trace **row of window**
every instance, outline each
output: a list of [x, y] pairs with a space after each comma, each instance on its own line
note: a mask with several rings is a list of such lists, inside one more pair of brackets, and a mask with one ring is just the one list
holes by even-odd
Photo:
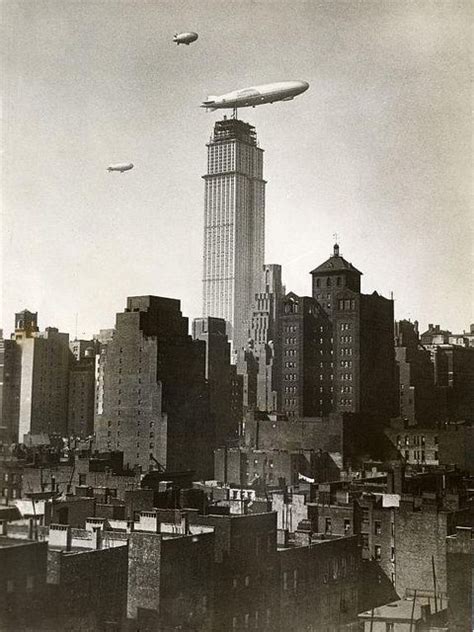
[[[271, 619], [271, 610], [267, 609], [264, 616], [260, 617], [259, 611], [255, 611], [254, 618], [254, 626], [251, 627], [260, 628], [260, 622], [263, 618], [265, 621], [265, 625], [269, 626]], [[234, 616], [232, 619], [232, 629], [235, 630], [239, 629], [240, 627], [239, 621], [240, 617]], [[248, 613], [243, 616], [243, 624], [245, 628], [250, 628], [250, 614]]]
[[[317, 278], [315, 282], [316, 287], [324, 287], [322, 286], [330, 287], [333, 285], [332, 281], [334, 280], [330, 277], [329, 277], [324, 280], [324, 279]], [[335, 285], [337, 286], [341, 286], [342, 282], [342, 281], [341, 277], [337, 277]]]
[[356, 305], [354, 304], [356, 303], [355, 299], [340, 299], [338, 302], [338, 306], [339, 310], [355, 310]]

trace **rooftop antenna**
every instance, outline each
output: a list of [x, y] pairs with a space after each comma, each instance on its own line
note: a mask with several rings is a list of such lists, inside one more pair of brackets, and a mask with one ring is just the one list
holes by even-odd
[[238, 113], [237, 107], [234, 107], [233, 109], [233, 113], [232, 117], [235, 119], [237, 119]]

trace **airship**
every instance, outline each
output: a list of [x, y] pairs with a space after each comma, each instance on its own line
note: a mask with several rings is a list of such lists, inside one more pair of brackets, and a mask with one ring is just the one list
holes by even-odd
[[176, 34], [173, 38], [173, 42], [177, 43], [177, 45], [182, 44], [188, 45], [198, 39], [198, 34], [194, 32], [182, 32], [184, 33]]
[[305, 81], [285, 81], [266, 84], [234, 91], [218, 96], [209, 96], [200, 106], [212, 111], [217, 109], [226, 108], [231, 108], [235, 109], [245, 107], [253, 107], [260, 105], [277, 101], [290, 101], [296, 96], [306, 91], [309, 87], [309, 83]]
[[108, 172], [120, 172], [122, 173], [129, 170], [133, 169], [134, 166], [133, 163], [117, 163], [119, 164], [114, 164], [109, 166], [107, 169]]

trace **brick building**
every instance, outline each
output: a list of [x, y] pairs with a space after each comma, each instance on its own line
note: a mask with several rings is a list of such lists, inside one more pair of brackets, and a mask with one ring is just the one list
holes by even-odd
[[20, 403], [21, 373], [21, 347], [13, 340], [6, 340], [1, 337], [0, 340], [0, 441], [7, 444], [18, 441], [18, 427]]
[[214, 478], [221, 483], [239, 486], [261, 485], [266, 488], [283, 484], [290, 485], [297, 485], [302, 475], [317, 481], [330, 480], [339, 478], [340, 470], [329, 454], [320, 450], [267, 450], [244, 447], [239, 448], [220, 448], [215, 451]]
[[418, 322], [412, 323], [405, 320], [395, 322], [395, 354], [398, 372], [399, 416], [410, 425], [432, 425], [439, 417], [439, 391], [435, 388], [434, 369], [431, 359], [430, 352], [421, 345], [418, 330]]
[[262, 630], [278, 630], [280, 614], [278, 584], [279, 569], [276, 548], [276, 513], [261, 513], [244, 515], [190, 515], [190, 523], [215, 527], [215, 569], [214, 573], [215, 589], [214, 631], [251, 629]]
[[47, 562], [47, 542], [21, 541], [7, 536], [6, 525], [2, 522], [0, 536], [0, 629], [8, 631], [19, 630], [33, 630], [41, 616], [45, 603], [46, 596]]
[[209, 410], [213, 418], [214, 430], [213, 447], [225, 445], [226, 441], [237, 438], [239, 425], [235, 423], [231, 413], [231, 384], [230, 345], [226, 333], [226, 323], [224, 319], [208, 317], [194, 319], [192, 327], [193, 340], [202, 340], [206, 345], [205, 376], [208, 383], [209, 393]]
[[37, 313], [32, 313], [27, 310], [15, 314], [15, 333], [11, 336], [20, 350], [20, 372], [15, 372], [15, 384], [19, 383], [19, 404], [15, 405], [14, 412], [16, 419], [11, 418], [9, 426], [16, 429], [12, 433], [18, 441], [22, 442], [25, 434], [37, 435], [43, 433], [50, 435], [57, 434], [63, 436], [67, 434], [69, 371], [73, 357], [69, 347], [69, 334], [61, 333], [54, 327], [47, 327], [44, 332], [39, 332], [37, 324]]
[[447, 537], [447, 574], [448, 612], [449, 632], [471, 632], [474, 618], [474, 527], [457, 527], [455, 533]]
[[[94, 425], [95, 397], [95, 363], [96, 357], [94, 348], [89, 346], [84, 351], [84, 355], [72, 361], [69, 374], [68, 414], [67, 435], [74, 437], [84, 438], [93, 435]], [[73, 349], [76, 342], [86, 342], [84, 341], [75, 341], [72, 343]]]
[[280, 610], [280, 630], [293, 630], [297, 632], [318, 632], [322, 630], [335, 631], [354, 621], [358, 612], [358, 600], [360, 557], [357, 537], [320, 537], [297, 531], [295, 544], [279, 547], [278, 558], [280, 569], [280, 588], [279, 592]]
[[312, 271], [312, 294], [328, 317], [331, 326], [321, 332], [323, 341], [327, 336], [332, 347], [331, 357], [328, 361], [332, 376], [334, 400], [332, 410], [378, 414], [387, 419], [393, 416], [396, 409], [396, 392], [393, 338], [393, 300], [386, 299], [375, 292], [369, 296], [361, 293], [360, 277], [362, 273], [340, 255], [339, 246], [335, 243], [333, 255], [326, 261]]
[[293, 418], [327, 415], [333, 408], [334, 399], [332, 332], [332, 325], [316, 299], [309, 297], [301, 297], [291, 292], [283, 298], [280, 327], [281, 343], [281, 410]]
[[130, 631], [153, 632], [160, 630], [192, 630], [198, 632], [209, 632], [213, 631], [214, 589], [214, 533], [174, 536], [155, 533], [143, 533], [135, 532], [130, 534], [129, 545], [127, 613]]
[[154, 459], [169, 470], [194, 469], [198, 477], [209, 475], [212, 471], [213, 426], [209, 411], [208, 392], [205, 380], [205, 344], [188, 336], [188, 319], [182, 316], [179, 300], [150, 296], [128, 297], [125, 311], [117, 315], [115, 333], [107, 348], [106, 370], [104, 376], [104, 398], [102, 414], [96, 417], [97, 444], [100, 451], [123, 450], [125, 463], [131, 467], [138, 466], [147, 471], [154, 463]]

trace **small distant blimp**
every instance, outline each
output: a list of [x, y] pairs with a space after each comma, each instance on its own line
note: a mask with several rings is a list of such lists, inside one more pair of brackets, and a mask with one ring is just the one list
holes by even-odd
[[177, 45], [182, 44], [188, 45], [198, 39], [198, 34], [194, 32], [184, 32], [182, 33], [176, 34], [173, 38], [173, 42], [177, 43]]
[[108, 172], [118, 172], [123, 173], [130, 170], [134, 168], [134, 167], [133, 163], [117, 163], [119, 164], [114, 164], [110, 165], [107, 169]]
[[218, 96], [210, 96], [200, 106], [212, 111], [217, 109], [226, 108], [231, 108], [235, 109], [245, 107], [252, 107], [277, 101], [290, 101], [296, 96], [306, 91], [309, 87], [309, 83], [305, 81], [284, 81], [256, 86], [231, 92]]

